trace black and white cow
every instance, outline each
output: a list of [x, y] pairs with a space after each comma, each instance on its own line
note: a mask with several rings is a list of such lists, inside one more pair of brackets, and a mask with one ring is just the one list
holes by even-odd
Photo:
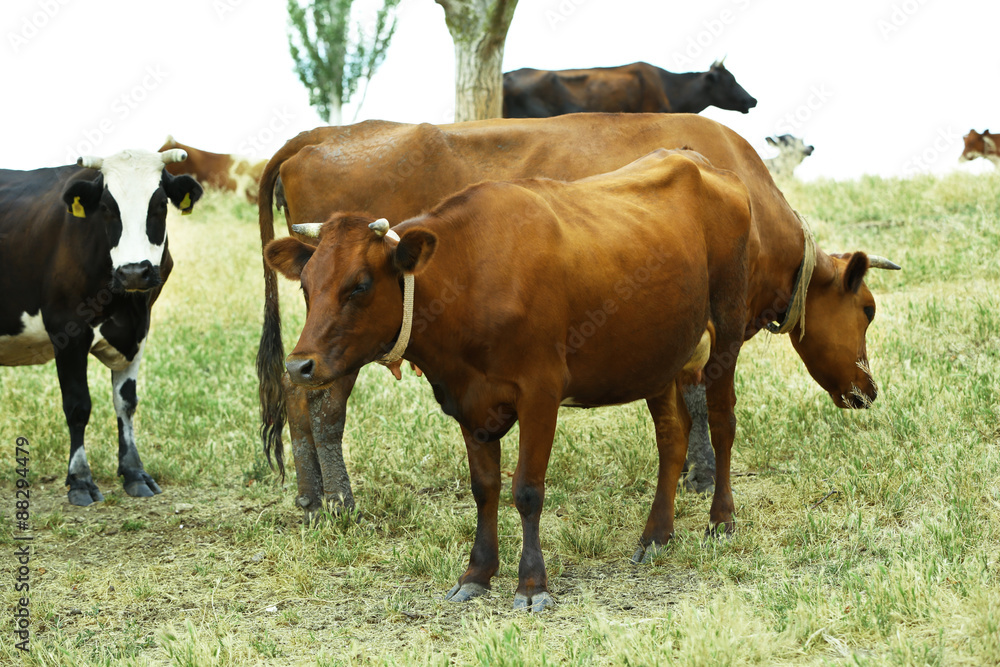
[[106, 158], [80, 157], [77, 165], [26, 171], [0, 170], [0, 365], [33, 365], [55, 360], [70, 438], [68, 477], [70, 503], [85, 506], [104, 499], [91, 477], [84, 446], [84, 433], [92, 410], [86, 371], [89, 352], [112, 370], [113, 399], [119, 431], [119, 472], [127, 494], [146, 498], [161, 491], [153, 478], [144, 471], [133, 433], [132, 418], [137, 405], [136, 380], [150, 321], [150, 310], [173, 266], [167, 246], [166, 220], [168, 200], [186, 213], [200, 197], [203, 189], [189, 176], [171, 176], [163, 165], [187, 158], [182, 149], [159, 153], [130, 149]]

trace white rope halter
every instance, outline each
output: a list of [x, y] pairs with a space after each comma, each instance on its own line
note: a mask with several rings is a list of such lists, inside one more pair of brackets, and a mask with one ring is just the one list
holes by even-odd
[[[376, 362], [386, 366], [396, 363], [401, 359], [408, 344], [411, 332], [413, 315], [414, 281], [413, 273], [405, 273], [403, 289], [403, 315], [401, 328], [395, 344], [391, 350]], [[384, 235], [398, 243], [400, 239], [397, 233], [390, 229]]]

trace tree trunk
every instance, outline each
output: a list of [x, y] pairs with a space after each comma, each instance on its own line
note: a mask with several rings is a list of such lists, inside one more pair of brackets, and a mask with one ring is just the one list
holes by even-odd
[[330, 116], [328, 120], [328, 123], [333, 126], [338, 126], [342, 124], [342, 103], [339, 94], [335, 92], [331, 93], [329, 98], [330, 110]]
[[444, 8], [446, 21], [455, 44], [456, 74], [455, 122], [502, 117], [502, 64], [506, 35], [518, 0], [435, 0]]

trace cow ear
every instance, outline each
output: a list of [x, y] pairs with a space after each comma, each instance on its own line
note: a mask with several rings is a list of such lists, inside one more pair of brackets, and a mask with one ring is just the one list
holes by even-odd
[[72, 183], [63, 194], [63, 200], [67, 206], [67, 210], [76, 217], [83, 218], [94, 213], [99, 206], [104, 187], [102, 174], [98, 173], [98, 177], [90, 181], [77, 181]]
[[868, 270], [869, 266], [869, 261], [867, 255], [863, 252], [855, 252], [850, 257], [844, 270], [843, 277], [843, 283], [845, 291], [851, 293], [856, 293], [859, 289]]
[[161, 184], [172, 203], [186, 215], [191, 213], [195, 202], [199, 200], [203, 193], [203, 188], [189, 175], [174, 176], [164, 169], [162, 173]]
[[437, 239], [433, 233], [425, 229], [415, 228], [404, 231], [393, 253], [393, 261], [396, 268], [403, 273], [418, 274], [425, 266], [435, 251]]
[[264, 258], [268, 266], [282, 274], [290, 280], [299, 280], [304, 267], [315, 251], [315, 247], [306, 244], [293, 237], [287, 237], [271, 241], [264, 249]]
[[770, 137], [766, 137], [766, 142], [770, 145], [776, 147], [778, 145], [774, 138]]
[[706, 80], [710, 83], [715, 83], [718, 79], [718, 71], [715, 65], [706, 73]]

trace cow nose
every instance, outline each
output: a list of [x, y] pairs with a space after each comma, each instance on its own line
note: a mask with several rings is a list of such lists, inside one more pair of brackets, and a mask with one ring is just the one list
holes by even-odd
[[286, 369], [292, 382], [296, 384], [311, 384], [315, 367], [313, 359], [296, 359], [288, 358], [286, 361]]
[[115, 282], [124, 289], [130, 291], [141, 291], [150, 289], [158, 284], [155, 275], [154, 268], [149, 260], [145, 260], [141, 262], [127, 264], [117, 268], [114, 274]]

